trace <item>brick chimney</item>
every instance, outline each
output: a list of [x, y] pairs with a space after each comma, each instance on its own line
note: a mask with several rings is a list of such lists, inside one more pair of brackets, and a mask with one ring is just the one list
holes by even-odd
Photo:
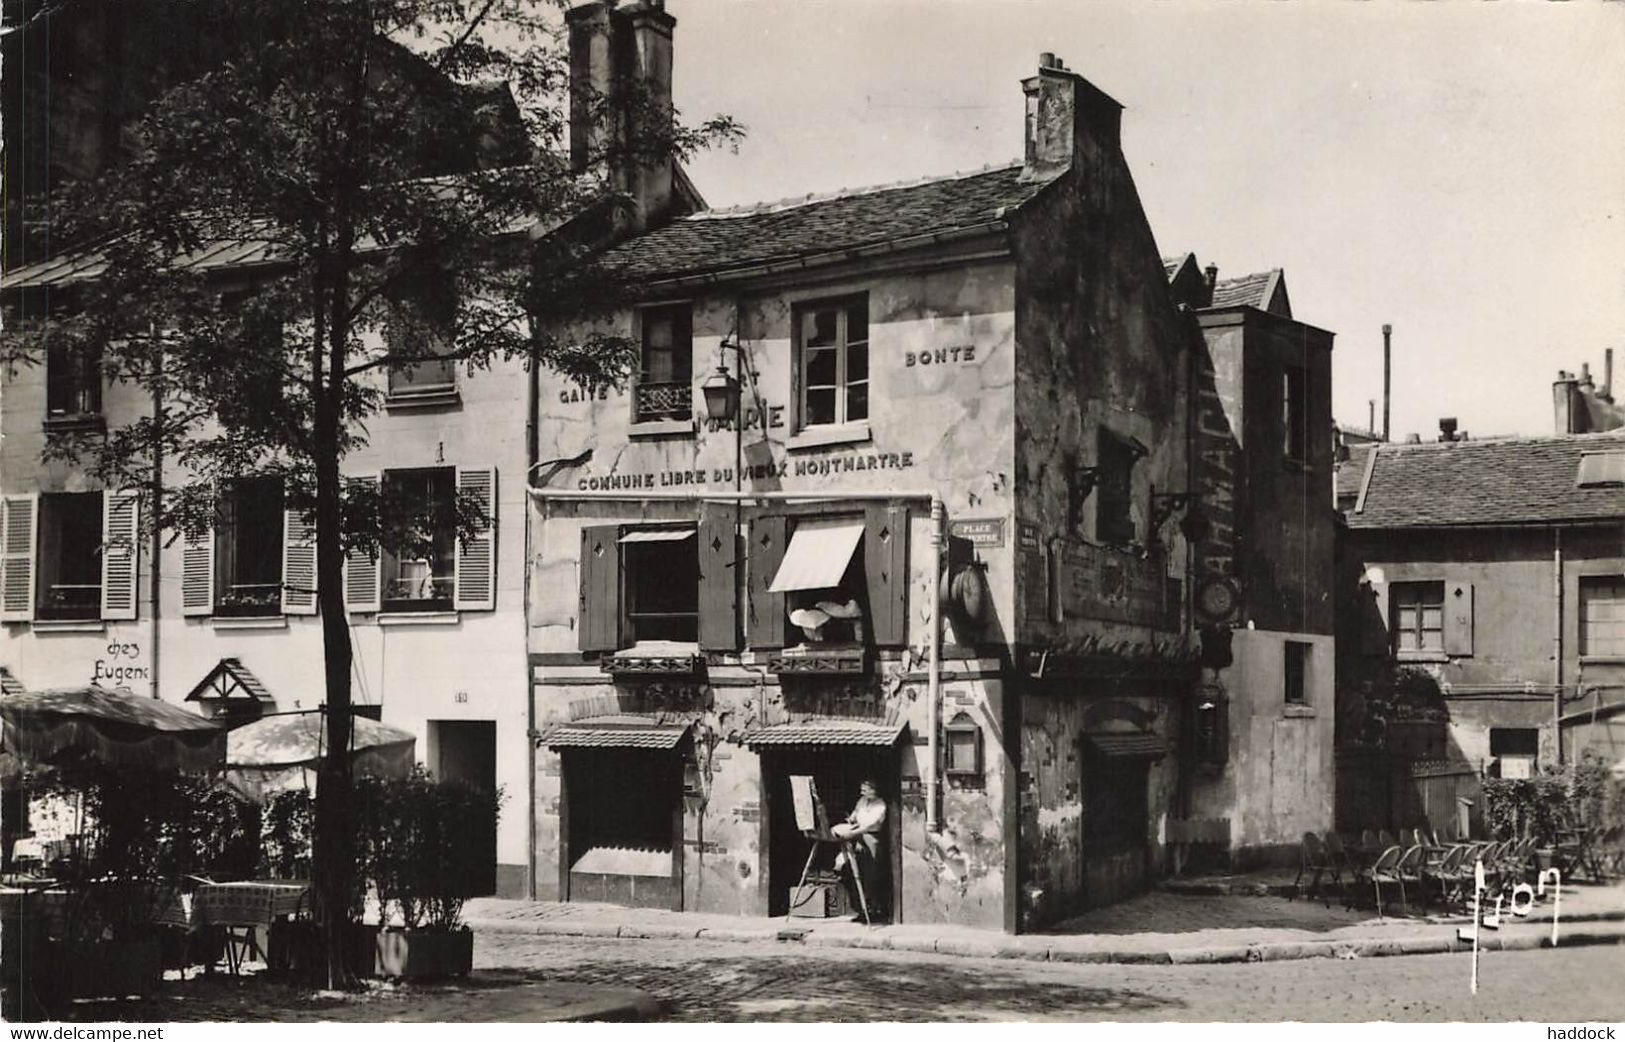
[[630, 223], [634, 230], [646, 228], [670, 208], [673, 191], [673, 161], [669, 148], [673, 132], [672, 96], [673, 32], [676, 20], [664, 10], [664, 0], [640, 0], [622, 7], [610, 0], [577, 6], [566, 13], [571, 74], [570, 155], [572, 170], [580, 174], [599, 164], [607, 164], [608, 184], [632, 203]]
[[1120, 121], [1122, 106], [1076, 73], [1065, 68], [1064, 62], [1048, 51], [1040, 55], [1038, 74], [1021, 82], [1026, 98], [1024, 180], [1046, 179], [1069, 168], [1084, 157], [1102, 149], [1115, 150], [1120, 147]]
[[1204, 269], [1205, 279], [1205, 293], [1206, 297], [1205, 306], [1212, 307], [1219, 270], [1216, 264], [1211, 263]]

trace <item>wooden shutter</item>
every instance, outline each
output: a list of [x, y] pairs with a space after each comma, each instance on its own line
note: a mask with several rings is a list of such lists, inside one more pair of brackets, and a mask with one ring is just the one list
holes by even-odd
[[212, 527], [201, 531], [195, 538], [189, 535], [184, 538], [182, 550], [182, 616], [206, 616], [212, 614], [214, 606], [216, 577], [215, 532]]
[[893, 646], [907, 644], [908, 638], [907, 596], [908, 572], [907, 543], [908, 513], [906, 508], [877, 506], [867, 509], [864, 540], [865, 570], [870, 606], [871, 624], [876, 646]]
[[579, 612], [579, 646], [582, 651], [613, 651], [618, 649], [620, 632], [620, 566], [619, 525], [583, 527], [579, 571], [580, 589]]
[[286, 614], [315, 615], [317, 608], [317, 562], [316, 531], [314, 523], [306, 520], [303, 509], [285, 509], [282, 555], [281, 611]]
[[1443, 624], [1444, 653], [1455, 656], [1471, 656], [1473, 652], [1473, 584], [1462, 582], [1444, 582]]
[[[363, 550], [353, 550], [346, 556], [345, 571], [345, 603], [350, 612], [378, 612], [381, 607], [381, 591], [380, 562], [375, 553], [369, 553]], [[376, 488], [381, 480], [378, 474], [353, 475], [346, 479], [348, 487], [360, 487], [369, 483]]]
[[35, 551], [38, 511], [38, 494], [4, 496], [0, 503], [0, 621], [28, 621], [34, 617], [35, 591]]
[[751, 521], [745, 554], [748, 579], [747, 626], [747, 642], [750, 647], [767, 649], [784, 647], [785, 642], [786, 618], [785, 594], [768, 591], [786, 551], [788, 540], [786, 518], [782, 516], [761, 516]]
[[493, 468], [457, 468], [457, 487], [459, 495], [478, 499], [488, 520], [486, 524], [466, 541], [459, 539], [456, 547], [454, 607], [460, 610], [495, 610], [495, 593], [497, 497], [497, 471]]
[[129, 620], [137, 618], [139, 544], [139, 494], [133, 491], [109, 491], [103, 493], [103, 525], [100, 618], [107, 620]]
[[739, 568], [734, 506], [702, 502], [697, 536], [700, 574], [698, 604], [698, 643], [703, 650], [734, 650], [738, 648], [737, 576]]

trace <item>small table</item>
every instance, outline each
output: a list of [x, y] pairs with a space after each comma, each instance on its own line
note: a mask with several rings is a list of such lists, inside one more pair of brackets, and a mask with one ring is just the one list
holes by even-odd
[[302, 916], [308, 909], [309, 883], [235, 882], [202, 884], [193, 895], [192, 917], [199, 926], [219, 926], [225, 931], [227, 963], [232, 973], [237, 974], [247, 956], [264, 957], [255, 937], [254, 930], [282, 919]]

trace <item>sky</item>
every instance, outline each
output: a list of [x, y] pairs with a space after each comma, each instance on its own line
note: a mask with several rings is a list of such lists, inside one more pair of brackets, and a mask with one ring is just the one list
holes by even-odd
[[688, 169], [711, 206], [722, 207], [945, 174], [1021, 158], [1024, 77], [1034, 74], [1040, 52], [1050, 51], [1124, 105], [1123, 147], [1162, 254], [1193, 252], [1223, 278], [1282, 267], [1297, 319], [1335, 332], [1333, 415], [1346, 426], [1365, 427], [1372, 398], [1381, 424], [1382, 323], [1394, 325], [1393, 434], [1436, 437], [1439, 417], [1454, 416], [1472, 436], [1552, 433], [1551, 383], [1559, 369], [1602, 368], [1604, 348], [1617, 347], [1625, 375], [1625, 0], [1439, 0], [1298, 0], [667, 0], [676, 19], [674, 101], [687, 120], [727, 112], [749, 127], [739, 150], [699, 155]]

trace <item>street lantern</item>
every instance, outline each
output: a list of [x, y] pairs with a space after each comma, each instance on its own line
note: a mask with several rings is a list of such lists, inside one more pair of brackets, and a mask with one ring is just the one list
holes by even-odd
[[732, 421], [738, 416], [740, 402], [740, 386], [738, 380], [730, 373], [725, 364], [719, 364], [717, 370], [705, 380], [701, 387], [708, 416], [714, 419]]

